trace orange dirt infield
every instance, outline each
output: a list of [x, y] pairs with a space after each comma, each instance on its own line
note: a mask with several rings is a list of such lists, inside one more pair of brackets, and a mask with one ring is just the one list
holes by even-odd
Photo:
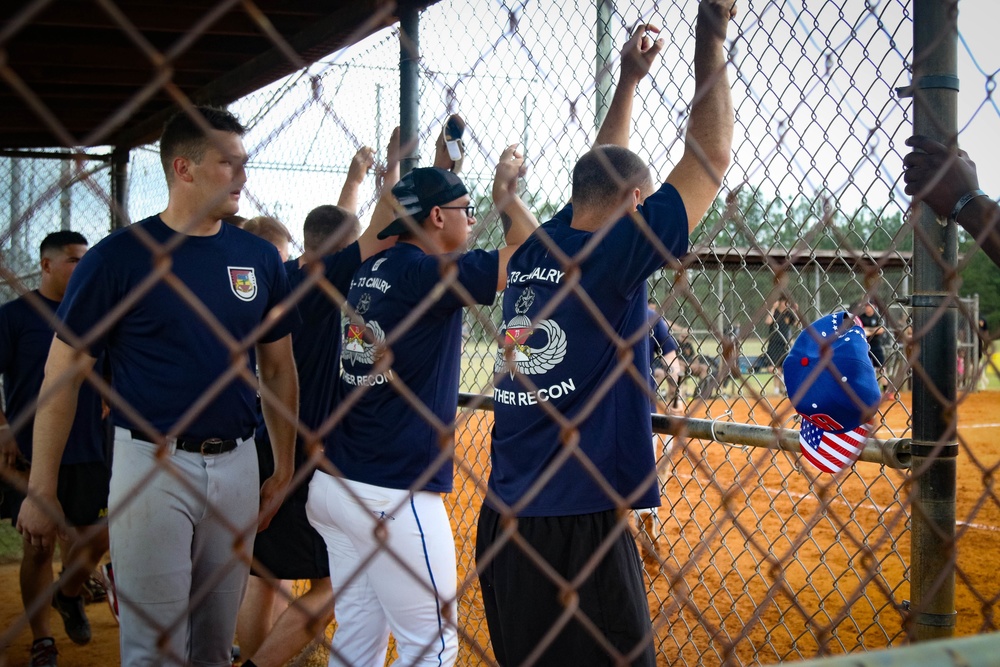
[[[663, 497], [657, 561], [646, 566], [660, 664], [773, 664], [828, 653], [858, 652], [904, 643], [902, 601], [909, 598], [909, 489], [904, 472], [865, 463], [832, 480], [800, 465], [798, 457], [779, 452], [697, 441], [678, 442], [661, 462]], [[957, 636], [996, 630], [1000, 585], [994, 559], [1000, 550], [1000, 503], [994, 490], [994, 475], [1000, 464], [1000, 391], [968, 394], [959, 405], [957, 623]], [[465, 411], [460, 415], [456, 490], [447, 499], [455, 531], [460, 580], [459, 621], [462, 640], [458, 665], [475, 665], [492, 663], [473, 562], [476, 520], [488, 470], [488, 438], [492, 414]], [[62, 665], [118, 666], [117, 629], [105, 603], [88, 606], [95, 640], [82, 648], [69, 643], [56, 616], [52, 620]], [[27, 667], [30, 633], [22, 624], [16, 564], [0, 566], [0, 633], [16, 631], [0, 667]], [[769, 405], [735, 399], [728, 408], [719, 402], [693, 409], [691, 415], [766, 424], [772, 420]], [[900, 404], [887, 404], [880, 437], [901, 436], [907, 424], [909, 395], [902, 394]]]

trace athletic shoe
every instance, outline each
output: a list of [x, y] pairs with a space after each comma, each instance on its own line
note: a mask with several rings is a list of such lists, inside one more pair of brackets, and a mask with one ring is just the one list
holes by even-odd
[[52, 599], [52, 605], [58, 612], [63, 620], [66, 633], [73, 642], [79, 645], [87, 644], [91, 639], [91, 628], [84, 610], [83, 597], [79, 596], [73, 597], [65, 596], [57, 588]]
[[106, 590], [104, 584], [96, 573], [92, 573], [84, 583], [82, 587], [81, 593], [84, 599], [85, 604], [91, 604], [105, 600], [107, 596]]
[[465, 156], [463, 137], [465, 126], [464, 120], [458, 114], [452, 114], [447, 118], [441, 133], [441, 138], [447, 150], [449, 157], [454, 163], [451, 169], [452, 173], [459, 173]]
[[104, 581], [104, 586], [106, 593], [106, 598], [116, 623], [119, 622], [119, 609], [112, 563], [108, 563], [100, 566], [99, 569]]
[[34, 641], [30, 649], [31, 655], [30, 667], [57, 667], [57, 661], [58, 651], [56, 648], [54, 639], [50, 637], [46, 637]]

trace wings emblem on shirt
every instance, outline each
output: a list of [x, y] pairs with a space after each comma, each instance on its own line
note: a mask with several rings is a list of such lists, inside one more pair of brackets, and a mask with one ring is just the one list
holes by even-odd
[[377, 321], [364, 322], [363, 320], [351, 321], [346, 319], [344, 330], [343, 342], [341, 355], [343, 360], [356, 364], [375, 364], [377, 348], [385, 341], [385, 334]]
[[[494, 373], [507, 370], [513, 378], [515, 371], [528, 375], [537, 375], [549, 371], [561, 362], [566, 357], [567, 345], [566, 334], [557, 323], [551, 320], [542, 320], [532, 327], [529, 317], [518, 315], [500, 326], [504, 339], [496, 355]], [[539, 347], [531, 347], [527, 342], [537, 331], [545, 334], [545, 343]]]

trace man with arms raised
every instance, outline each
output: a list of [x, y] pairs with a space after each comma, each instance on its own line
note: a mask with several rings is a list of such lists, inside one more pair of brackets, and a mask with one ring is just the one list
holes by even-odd
[[[647, 165], [626, 147], [635, 87], [646, 74], [664, 42], [647, 36], [657, 28], [642, 25], [623, 48], [620, 82], [594, 148], [579, 160], [573, 172], [572, 203], [536, 232], [511, 258], [503, 301], [503, 345], [498, 355], [494, 395], [495, 417], [488, 495], [481, 511], [476, 550], [486, 616], [497, 661], [502, 665], [519, 665], [532, 655], [538, 664], [608, 665], [621, 663], [656, 665], [655, 650], [640, 560], [633, 539], [621, 526], [626, 510], [659, 506], [647, 384], [649, 369], [646, 279], [668, 261], [687, 252], [689, 234], [714, 200], [730, 160], [734, 118], [723, 47], [727, 26], [736, 9], [732, 0], [703, 0], [699, 6], [695, 45], [695, 90], [683, 157], [654, 194]], [[509, 540], [507, 517], [516, 517], [516, 528], [526, 546]], [[550, 638], [573, 601], [580, 606]], [[546, 560], [551, 569], [540, 570], [533, 558]], [[565, 595], [567, 581], [576, 595]]]
[[453, 172], [437, 167], [413, 169], [391, 189], [403, 212], [379, 236], [399, 236], [395, 246], [364, 261], [350, 285], [348, 317], [343, 330], [340, 421], [326, 442], [326, 453], [333, 467], [316, 471], [311, 482], [307, 510], [309, 520], [328, 544], [338, 626], [333, 638], [331, 664], [384, 665], [389, 634], [395, 636], [399, 664], [447, 667], [455, 663], [458, 647], [456, 601], [457, 576], [454, 538], [442, 495], [453, 490], [454, 426], [457, 408], [462, 334], [462, 310], [465, 305], [491, 304], [506, 280], [506, 264], [511, 253], [535, 228], [534, 219], [513, 192], [522, 161], [512, 145], [501, 156], [493, 192], [496, 207], [512, 218], [503, 249], [464, 251], [475, 208], [465, 185]]

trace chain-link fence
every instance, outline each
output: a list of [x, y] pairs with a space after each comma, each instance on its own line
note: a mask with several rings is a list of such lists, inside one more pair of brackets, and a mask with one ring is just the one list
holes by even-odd
[[[638, 544], [657, 665], [773, 664], [829, 654], [860, 653], [936, 636], [994, 632], [998, 590], [991, 556], [1000, 545], [1000, 504], [993, 489], [1000, 376], [979, 317], [998, 326], [997, 270], [962, 237], [961, 286], [947, 271], [949, 250], [930, 237], [902, 189], [903, 142], [927, 103], [919, 89], [909, 97], [898, 92], [928, 73], [914, 55], [919, 16], [910, 2], [810, 3], [743, 1], [724, 42], [735, 110], [735, 140], [720, 194], [691, 237], [691, 252], [677, 261], [665, 253], [645, 285], [655, 316], [665, 318], [676, 345], [675, 358], [651, 360], [666, 371], [657, 387], [647, 387], [632, 358], [646, 333], [616, 330], [614, 318], [569, 279], [544, 310], [530, 309], [526, 336], [566, 303], [576, 303], [618, 355], [580, 412], [541, 411], [543, 419], [563, 426], [564, 450], [523, 493], [538, 495], [567, 460], [580, 463], [581, 484], [593, 484], [614, 507], [617, 526]], [[636, 89], [629, 143], [661, 183], [683, 155], [695, 80], [696, 2], [467, 2], [443, 0], [408, 18], [415, 22], [385, 29], [229, 105], [246, 127], [247, 177], [239, 214], [275, 216], [291, 231], [294, 258], [303, 250], [305, 216], [317, 206], [336, 203], [355, 153], [367, 144], [382, 167], [406, 97], [399, 53], [419, 44], [417, 114], [404, 129], [403, 163], [430, 164], [441, 127], [453, 112], [465, 119], [463, 179], [478, 214], [470, 245], [489, 249], [504, 243], [490, 188], [502, 148], [517, 141], [529, 167], [518, 193], [540, 222], [552, 218], [569, 199], [573, 167], [594, 142], [618, 81], [619, 51], [637, 20], [662, 26], [663, 51]], [[453, 426], [433, 413], [418, 389], [397, 382], [395, 399], [441, 436], [441, 457], [454, 465], [454, 492], [444, 496], [456, 553], [457, 590], [440, 596], [440, 629], [407, 642], [431, 650], [438, 635], [457, 634], [459, 665], [498, 662], [479, 576], [504, 545], [526, 564], [545, 561], [518, 528], [517, 511], [493, 499], [504, 527], [496, 549], [477, 556], [478, 523], [493, 466], [494, 410], [508, 401], [503, 377], [516, 382], [511, 396], [568, 393], [567, 384], [540, 388], [509, 359], [533, 351], [500, 303], [482, 307], [446, 268], [440, 288], [412, 305], [413, 314], [379, 339], [390, 351], [370, 377], [391, 377], [426, 309], [444, 294], [463, 305], [459, 408]], [[246, 350], [264, 341], [261, 373], [269, 378], [268, 332], [275, 318], [239, 331], [182, 270], [185, 242], [135, 234], [146, 269], [138, 282], [94, 315], [93, 328], [61, 337], [75, 347], [128, 334], [134, 312], [155, 303], [194, 326], [225, 361], [166, 426], [141, 411], [116, 377], [99, 367], [90, 378], [135, 440], [167, 445], [117, 499], [122, 517], [158, 479], [178, 480], [183, 493], [226, 516], [216, 539], [226, 545], [207, 581], [247, 568], [253, 522], [218, 508], [210, 491], [196, 489], [166, 454], [232, 387], [257, 389]], [[883, 351], [875, 379], [882, 397], [862, 460], [837, 476], [818, 473], [799, 453], [800, 418], [791, 404], [780, 365], [792, 341], [811, 322], [841, 309], [863, 316], [871, 303], [871, 342]], [[3, 301], [38, 285], [38, 244], [49, 231], [74, 228], [94, 244], [112, 228], [112, 171], [106, 150], [83, 153], [4, 152], [0, 159], [9, 222], [3, 236]], [[661, 508], [642, 517], [580, 445], [580, 424], [616, 395], [618, 382], [670, 418], [654, 417], [653, 447]], [[400, 568], [409, 589], [424, 561], [390, 541], [404, 499], [376, 505], [353, 485], [340, 486], [370, 514], [366, 557], [335, 570], [333, 591], [307, 612], [326, 657], [338, 621], [326, 628], [325, 610], [357, 601], [344, 591]], [[290, 293], [286, 303], [335, 312], [325, 336], [366, 349], [364, 309], [342, 283], [315, 272]], [[626, 661], [577, 597], [599, 564], [588, 559], [577, 579], [539, 566], [565, 606], [561, 620], [597, 646], [600, 665]], [[157, 143], [130, 149], [126, 216], [133, 223], [164, 209], [169, 198]], [[298, 424], [304, 441], [334, 447], [372, 389], [363, 386], [330, 406], [318, 422]], [[202, 606], [211, 585], [196, 589], [171, 617], [149, 618], [127, 576], [118, 598], [139, 621], [169, 636]], [[0, 647], [27, 645], [28, 621], [9, 586], [7, 617], [0, 619]], [[319, 450], [306, 448], [292, 484], [304, 484], [312, 472], [343, 474]], [[358, 216], [367, 224], [379, 199], [373, 175], [358, 188]], [[264, 381], [259, 397], [272, 420], [285, 416], [275, 386]], [[931, 288], [915, 268], [941, 257], [945, 279]], [[559, 264], [568, 277], [592, 265], [591, 247]], [[248, 2], [235, 8], [268, 35], [266, 11]], [[538, 661], [558, 628], [542, 627], [538, 648], [526, 662]], [[391, 488], [420, 492], [433, 469]], [[993, 115], [992, 76], [985, 72], [986, 96], [977, 114]], [[189, 659], [164, 642], [158, 659], [174, 665]], [[237, 646], [260, 646], [265, 631], [253, 625], [254, 638], [235, 637]], [[105, 626], [90, 645], [118, 646]], [[9, 528], [0, 541], [16, 557], [17, 539]], [[954, 467], [950, 483], [933, 466], [940, 460]], [[942, 36], [949, 21], [924, 16]], [[252, 290], [271, 288], [259, 268]], [[313, 286], [325, 294], [320, 306], [308, 300]], [[240, 276], [231, 272], [232, 293], [240, 298]], [[928, 414], [941, 428], [928, 436]], [[333, 660], [348, 655], [333, 641]], [[614, 534], [594, 552], [611, 550]], [[396, 643], [403, 630], [389, 620]]]

